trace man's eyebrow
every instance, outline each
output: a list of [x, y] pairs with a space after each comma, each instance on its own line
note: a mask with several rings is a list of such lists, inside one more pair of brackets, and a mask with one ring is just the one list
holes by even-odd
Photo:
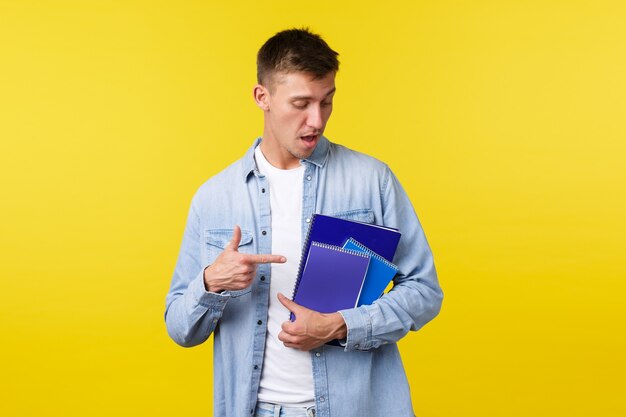
[[335, 93], [336, 89], [336, 87], [334, 87], [326, 94], [325, 98], [329, 96], [334, 93]]
[[[289, 99], [292, 101], [303, 100], [307, 100], [312, 98], [312, 96], [308, 95], [300, 95], [298, 96], [294, 96]], [[332, 94], [336, 91], [336, 87], [334, 87], [323, 97], [326, 98]]]

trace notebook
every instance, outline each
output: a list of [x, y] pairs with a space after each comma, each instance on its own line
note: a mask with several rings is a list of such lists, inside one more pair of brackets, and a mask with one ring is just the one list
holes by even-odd
[[366, 276], [362, 287], [361, 292], [357, 306], [371, 304], [380, 297], [397, 272], [399, 268], [354, 239], [350, 238], [343, 246], [344, 249], [353, 250], [364, 253], [370, 257], [370, 262]]
[[342, 247], [350, 237], [352, 238], [389, 261], [393, 263], [393, 258], [401, 236], [400, 232], [396, 229], [384, 226], [348, 220], [335, 217], [318, 214], [313, 214], [307, 235], [304, 244], [300, 267], [308, 252], [310, 243], [314, 241], [331, 245]]
[[[362, 252], [344, 249], [340, 247], [316, 242], [311, 242], [309, 251], [303, 267], [302, 274], [296, 285], [292, 299], [297, 303], [310, 309], [323, 313], [331, 313], [356, 307], [368, 268], [370, 260], [368, 256]], [[292, 312], [291, 321], [296, 320]]]

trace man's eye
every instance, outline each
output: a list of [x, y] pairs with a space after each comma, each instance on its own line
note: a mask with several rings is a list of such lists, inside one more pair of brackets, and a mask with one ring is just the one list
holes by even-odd
[[293, 104], [295, 108], [302, 109], [306, 108], [307, 104], [306, 102], [294, 102]]
[[320, 103], [323, 105], [321, 106], [329, 107], [327, 106], [332, 106], [332, 101], [327, 101], [329, 102], [324, 102]]

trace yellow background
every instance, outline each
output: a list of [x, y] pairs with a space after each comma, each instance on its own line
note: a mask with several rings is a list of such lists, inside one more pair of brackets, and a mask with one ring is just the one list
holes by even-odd
[[415, 1], [408, 2], [46, 1], [0, 0], [0, 256], [0, 416], [131, 416], [211, 415], [212, 382], [211, 343], [192, 349], [179, 348], [167, 336], [163, 322], [164, 300], [179, 247], [191, 195], [202, 182], [242, 154], [262, 130], [262, 115], [252, 102], [256, 51], [269, 36], [286, 27], [309, 25], [342, 54], [334, 114], [325, 133], [333, 140], [385, 160], [397, 174], [412, 199], [432, 246], [446, 298], [440, 316], [418, 333], [408, 335], [401, 343], [417, 416], [625, 416], [626, 212], [626, 3], [619, 1]]

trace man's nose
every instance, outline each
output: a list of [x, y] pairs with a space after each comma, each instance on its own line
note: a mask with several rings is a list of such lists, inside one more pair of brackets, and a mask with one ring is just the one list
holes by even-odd
[[320, 131], [323, 127], [323, 123], [322, 112], [320, 105], [313, 105], [309, 107], [307, 119], [307, 125]]

